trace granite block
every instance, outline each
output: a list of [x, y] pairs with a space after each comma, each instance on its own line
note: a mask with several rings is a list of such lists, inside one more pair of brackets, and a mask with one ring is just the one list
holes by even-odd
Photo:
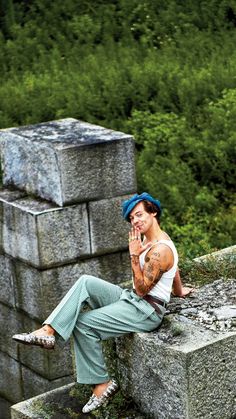
[[15, 286], [16, 304], [17, 308], [23, 311], [33, 318], [41, 322], [46, 318], [59, 302], [72, 285], [76, 282], [79, 277], [84, 274], [88, 274], [96, 276], [113, 283], [118, 284], [130, 280], [131, 274], [130, 262], [127, 251], [112, 254], [100, 256], [84, 260], [71, 264], [50, 269], [40, 270], [19, 261], [15, 261], [15, 277], [14, 282]]
[[45, 350], [36, 346], [23, 345], [12, 340], [12, 335], [18, 333], [29, 332], [37, 329], [41, 327], [41, 323], [35, 321], [25, 314], [16, 311], [12, 311], [11, 316], [17, 320], [15, 323], [9, 324], [9, 329], [5, 334], [5, 344], [3, 342], [0, 348], [4, 350], [14, 357], [23, 365], [42, 377], [49, 380], [54, 380], [69, 375], [73, 376], [74, 370], [73, 362], [72, 358], [73, 350], [71, 350], [71, 343], [69, 342], [63, 344], [61, 339], [55, 346], [55, 350]]
[[236, 333], [216, 333], [210, 330], [206, 331], [203, 327], [194, 325], [189, 322], [181, 324], [181, 330], [176, 327], [176, 333], [171, 336], [161, 328], [159, 332], [134, 334], [133, 336], [125, 336], [117, 341], [118, 368], [123, 389], [138, 405], [141, 411], [145, 413], [150, 417], [156, 419], [223, 419], [232, 419], [235, 407], [234, 403], [236, 392], [235, 386], [236, 378]]
[[132, 136], [124, 133], [108, 129], [71, 118], [15, 128], [0, 130], [1, 157], [3, 174], [3, 186], [13, 186], [28, 193], [36, 195], [62, 206], [67, 204], [102, 199], [136, 192], [136, 183], [134, 153], [134, 141]]
[[9, 202], [13, 202], [18, 199], [22, 198], [26, 196], [26, 193], [21, 191], [14, 190], [8, 189], [0, 189], [0, 234], [0, 251], [3, 252], [3, 227], [3, 202], [5, 201], [11, 203]]
[[86, 204], [79, 204], [63, 208], [57, 207], [45, 201], [41, 201], [30, 197], [17, 199], [13, 202], [8, 202], [0, 197], [0, 203], [2, 207], [2, 245], [4, 252], [13, 257], [18, 258], [32, 265], [40, 268], [44, 268], [70, 262], [82, 256], [90, 255], [90, 248], [88, 218]]
[[[0, 303], [0, 323], [1, 327], [0, 328], [0, 351], [1, 351], [7, 354], [11, 357], [19, 361], [19, 355], [16, 343], [12, 339], [13, 334], [23, 330], [24, 318], [24, 314], [19, 312], [12, 308]], [[26, 329], [27, 331], [30, 329]]]
[[90, 202], [88, 205], [91, 242], [91, 250], [92, 254], [110, 253], [116, 251], [123, 250], [128, 248], [128, 233], [130, 229], [130, 224], [123, 219], [121, 205], [124, 200], [128, 199], [132, 195], [125, 196]]
[[22, 400], [23, 394], [22, 381], [21, 372], [21, 368], [20, 363], [3, 352], [0, 352], [0, 393], [1, 397], [6, 399], [11, 402], [15, 403], [18, 401]]
[[11, 415], [10, 410], [12, 403], [5, 399], [0, 397], [0, 418], [3, 419], [11, 419]]
[[0, 254], [0, 291], [1, 289], [0, 296], [0, 302], [15, 308], [15, 305], [16, 307], [14, 288], [15, 268], [13, 261], [9, 258], [4, 255]]
[[24, 400], [29, 398], [59, 387], [71, 383], [72, 379], [70, 375], [56, 379], [57, 380], [48, 380], [31, 370], [23, 366], [22, 367], [22, 380], [24, 396]]

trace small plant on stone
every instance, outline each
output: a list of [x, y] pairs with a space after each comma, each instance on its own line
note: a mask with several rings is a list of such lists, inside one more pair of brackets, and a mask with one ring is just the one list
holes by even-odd
[[55, 413], [55, 412], [54, 408], [50, 405], [40, 400], [36, 401], [34, 401], [31, 406], [31, 410], [37, 414], [37, 417], [41, 417], [44, 419], [52, 419]]
[[183, 328], [180, 324], [176, 323], [172, 323], [170, 328], [171, 332], [174, 337], [177, 336], [178, 336], [184, 333], [184, 329]]

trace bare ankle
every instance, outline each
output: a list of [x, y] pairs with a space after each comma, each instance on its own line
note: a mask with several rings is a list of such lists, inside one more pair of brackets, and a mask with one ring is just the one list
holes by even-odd
[[43, 325], [42, 329], [48, 334], [50, 335], [54, 335], [55, 334], [55, 330], [49, 325], [45, 324], [46, 325]]
[[93, 394], [94, 394], [98, 397], [100, 397], [104, 392], [110, 383], [110, 381], [107, 381], [107, 382], [95, 385], [93, 392]]

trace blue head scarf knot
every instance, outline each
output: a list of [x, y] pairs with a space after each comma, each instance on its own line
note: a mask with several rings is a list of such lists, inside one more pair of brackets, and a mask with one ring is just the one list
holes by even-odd
[[136, 194], [129, 199], [124, 201], [122, 204], [122, 212], [123, 216], [126, 221], [130, 221], [129, 218], [130, 213], [135, 206], [140, 202], [144, 200], [146, 200], [156, 205], [158, 208], [160, 212], [160, 216], [162, 211], [160, 201], [154, 198], [149, 194], [145, 192], [141, 194]]

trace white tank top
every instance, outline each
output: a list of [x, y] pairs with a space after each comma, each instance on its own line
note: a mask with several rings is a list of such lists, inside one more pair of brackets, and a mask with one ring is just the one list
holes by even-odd
[[[173, 253], [174, 258], [174, 262], [172, 267], [166, 272], [164, 272], [157, 284], [152, 288], [148, 294], [149, 295], [159, 298], [165, 302], [169, 302], [172, 289], [173, 281], [177, 269], [178, 263], [178, 254], [176, 248], [174, 244], [171, 240], [163, 240], [165, 239], [161, 240], [156, 243], [154, 243], [152, 247], [155, 245], [164, 244], [168, 246], [169, 246]], [[139, 260], [140, 265], [142, 272], [143, 270], [145, 261], [145, 257], [151, 247], [147, 249], [140, 255]]]

